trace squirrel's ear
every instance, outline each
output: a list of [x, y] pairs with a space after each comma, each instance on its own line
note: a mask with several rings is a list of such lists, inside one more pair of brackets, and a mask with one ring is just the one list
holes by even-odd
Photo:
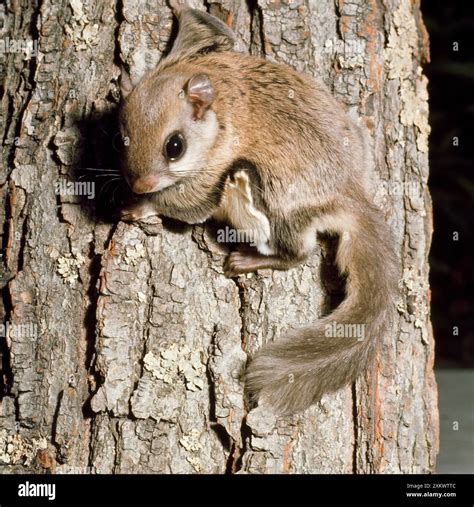
[[188, 101], [192, 104], [194, 113], [194, 119], [200, 120], [203, 116], [205, 112], [211, 105], [215, 97], [215, 93], [209, 78], [206, 74], [197, 74], [189, 80], [186, 86], [186, 94]]
[[119, 79], [120, 88], [122, 97], [122, 99], [124, 99], [130, 94], [134, 87], [130, 75], [127, 71], [123, 65], [120, 66], [121, 70], [121, 71]]
[[179, 26], [178, 33], [169, 57], [183, 57], [201, 53], [205, 53], [215, 51], [227, 51], [233, 49], [235, 41], [235, 36], [232, 30], [223, 22], [217, 18], [209, 14], [189, 7], [187, 0], [170, 0], [170, 4], [179, 21]]

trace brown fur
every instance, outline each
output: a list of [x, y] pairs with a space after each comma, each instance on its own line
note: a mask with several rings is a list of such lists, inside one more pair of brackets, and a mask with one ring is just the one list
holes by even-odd
[[[249, 364], [246, 375], [246, 386], [251, 396], [266, 400], [280, 413], [300, 411], [320, 399], [324, 392], [333, 391], [354, 380], [367, 365], [373, 353], [376, 339], [383, 334], [389, 322], [397, 287], [398, 268], [391, 235], [380, 211], [372, 203], [365, 179], [370, 159], [364, 137], [324, 86], [286, 66], [229, 51], [233, 43], [233, 36], [227, 27], [208, 15], [184, 8], [179, 8], [180, 28], [176, 44], [171, 54], [137, 85], [126, 100], [122, 114], [122, 134], [130, 139], [124, 168], [127, 179], [132, 182], [153, 173], [166, 183], [166, 187], [142, 197], [140, 208], [195, 224], [211, 217], [224, 217], [240, 229], [245, 229], [244, 217], [265, 216], [271, 227], [267, 254], [233, 252], [226, 263], [226, 273], [231, 276], [264, 267], [286, 269], [305, 260], [313, 248], [317, 231], [331, 231], [341, 236], [337, 259], [341, 272], [347, 275], [347, 299], [330, 315], [306, 328], [294, 331], [259, 351]], [[196, 75], [207, 76], [212, 87], [213, 102], [201, 110], [202, 116], [196, 119], [186, 84]], [[163, 160], [162, 145], [171, 130], [178, 128], [186, 136], [189, 146], [182, 161], [172, 164]], [[346, 325], [365, 324], [365, 338], [327, 337], [327, 327], [333, 323]], [[245, 171], [249, 183], [240, 194], [229, 183], [234, 169]], [[136, 207], [127, 213], [140, 215]]]

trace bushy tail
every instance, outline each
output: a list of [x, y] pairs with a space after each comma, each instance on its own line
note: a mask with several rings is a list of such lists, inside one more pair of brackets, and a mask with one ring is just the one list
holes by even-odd
[[347, 239], [342, 236], [343, 230], [336, 231], [340, 236], [336, 262], [341, 272], [347, 275], [347, 297], [334, 312], [311, 326], [293, 331], [275, 342], [264, 346], [251, 360], [246, 373], [246, 388], [252, 400], [259, 399], [268, 403], [279, 413], [294, 413], [302, 410], [319, 400], [324, 393], [334, 391], [352, 382], [367, 366], [374, 352], [377, 338], [382, 335], [391, 321], [398, 280], [398, 264], [394, 253], [393, 240], [381, 212], [367, 201], [364, 211], [354, 211], [354, 226]]

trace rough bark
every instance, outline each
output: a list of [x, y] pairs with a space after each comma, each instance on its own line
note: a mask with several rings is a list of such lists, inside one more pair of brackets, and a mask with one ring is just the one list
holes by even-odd
[[427, 37], [416, 0], [324, 0], [194, 1], [196, 5], [232, 22], [242, 50], [286, 63], [324, 80], [350, 112], [363, 118], [373, 137], [376, 156], [376, 197], [394, 231], [403, 264], [398, 320], [391, 333], [382, 338], [375, 367], [354, 385], [330, 395], [301, 415], [277, 419], [260, 408], [247, 412], [240, 377], [248, 353], [280, 335], [286, 327], [311, 322], [341, 287], [332, 281], [330, 265], [335, 245], [323, 241], [307, 264], [287, 272], [263, 272], [231, 281], [222, 275], [223, 254], [203, 225], [181, 231], [156, 225], [151, 233], [134, 225], [101, 220], [81, 199], [55, 195], [55, 182], [72, 174], [78, 163], [107, 167], [113, 139], [101, 135], [101, 122], [117, 108], [119, 63], [127, 62], [135, 79], [155, 65], [172, 35], [172, 16], [164, 0], [132, 0], [89, 2], [82, 0], [9, 0], [0, 9], [1, 38], [39, 40], [39, 56], [25, 59], [21, 54], [5, 53], [0, 60], [3, 81], [1, 111], [3, 146], [0, 186], [3, 249], [1, 271], [3, 301], [0, 314], [11, 330], [1, 339], [2, 375], [0, 410], [0, 470], [7, 472], [42, 471], [92, 473], [215, 473], [234, 472], [265, 473], [409, 473], [433, 471], [438, 447], [437, 393], [433, 373], [434, 344], [429, 319], [427, 254], [431, 235], [431, 205], [427, 187], [427, 84], [419, 66], [427, 55]]

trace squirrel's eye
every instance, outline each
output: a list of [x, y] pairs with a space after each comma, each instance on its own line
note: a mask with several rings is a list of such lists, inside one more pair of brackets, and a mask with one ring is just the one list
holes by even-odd
[[165, 142], [164, 147], [164, 155], [167, 159], [171, 161], [175, 161], [179, 159], [184, 154], [186, 146], [184, 138], [182, 134], [178, 133], [174, 133], [169, 136]]

